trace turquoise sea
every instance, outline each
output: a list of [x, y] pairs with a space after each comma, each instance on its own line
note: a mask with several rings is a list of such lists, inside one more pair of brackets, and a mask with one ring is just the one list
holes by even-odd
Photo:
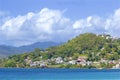
[[26, 69], [22, 68], [24, 69], [20, 68], [1, 68], [0, 71], [0, 80], [120, 80], [120, 69], [104, 69], [100, 70], [96, 69]]

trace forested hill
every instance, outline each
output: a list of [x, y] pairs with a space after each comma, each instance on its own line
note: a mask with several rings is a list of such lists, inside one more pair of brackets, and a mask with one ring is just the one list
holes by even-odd
[[49, 50], [53, 55], [54, 56], [58, 56], [58, 55], [63, 57], [68, 56], [74, 56], [76, 54], [86, 54], [88, 55], [89, 53], [89, 56], [92, 55], [97, 58], [97, 55], [99, 55], [99, 58], [104, 57], [108, 57], [108, 55], [116, 54], [120, 54], [120, 39], [118, 38], [114, 38], [109, 35], [104, 34], [102, 35], [98, 35], [90, 33], [84, 33], [86, 34], [82, 34], [73, 39], [68, 41], [68, 42], [63, 45], [56, 47], [49, 48]]

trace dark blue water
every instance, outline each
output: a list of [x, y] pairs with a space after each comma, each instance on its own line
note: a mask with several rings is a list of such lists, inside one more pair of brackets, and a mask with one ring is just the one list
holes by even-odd
[[0, 80], [120, 80], [120, 69], [116, 69], [116, 70], [111, 69], [105, 70], [107, 69], [102, 70], [94, 69], [19, 69], [15, 68], [15, 69], [10, 68], [12, 69], [1, 68], [0, 71]]

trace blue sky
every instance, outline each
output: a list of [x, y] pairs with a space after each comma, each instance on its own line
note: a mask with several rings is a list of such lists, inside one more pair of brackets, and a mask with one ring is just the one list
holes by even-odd
[[[29, 12], [35, 12], [39, 11], [44, 8], [56, 9], [63, 10], [67, 10], [67, 12], [63, 15], [67, 15], [65, 16], [70, 17], [74, 19], [86, 17], [90, 15], [96, 15], [105, 16], [110, 13], [114, 11], [116, 9], [120, 7], [119, 2], [120, 4], [120, 0], [0, 0], [0, 10], [3, 11], [9, 12], [9, 15], [13, 16], [22, 15], [23, 15]], [[77, 16], [72, 16], [75, 15]]]
[[0, 0], [0, 38], [0, 44], [4, 44], [9, 45], [18, 46], [31, 44], [35, 42], [42, 41], [50, 41], [63, 42], [76, 36], [82, 33], [88, 32], [99, 33], [106, 33], [119, 37], [120, 34], [118, 30], [120, 29], [120, 18], [119, 20], [120, 14], [120, 0]]

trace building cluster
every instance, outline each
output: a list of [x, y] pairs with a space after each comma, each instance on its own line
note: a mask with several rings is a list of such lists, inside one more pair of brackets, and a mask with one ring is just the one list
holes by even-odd
[[75, 60], [71, 59], [73, 58], [67, 59], [66, 58], [64, 59], [61, 57], [56, 57], [58, 58], [53, 58], [45, 60], [35, 61], [30, 60], [32, 59], [25, 59], [26, 64], [29, 64], [31, 68], [32, 67], [37, 67], [35, 66], [42, 67], [47, 67], [49, 65], [55, 65], [64, 64], [69, 65], [67, 64], [75, 65], [88, 66], [93, 65], [100, 66], [102, 62], [103, 63], [106, 64], [104, 65], [110, 64], [114, 66], [111, 68], [116, 69], [120, 68], [120, 59], [116, 61], [117, 60], [108, 60], [102, 59], [99, 61], [87, 61], [86, 58], [81, 57]]

